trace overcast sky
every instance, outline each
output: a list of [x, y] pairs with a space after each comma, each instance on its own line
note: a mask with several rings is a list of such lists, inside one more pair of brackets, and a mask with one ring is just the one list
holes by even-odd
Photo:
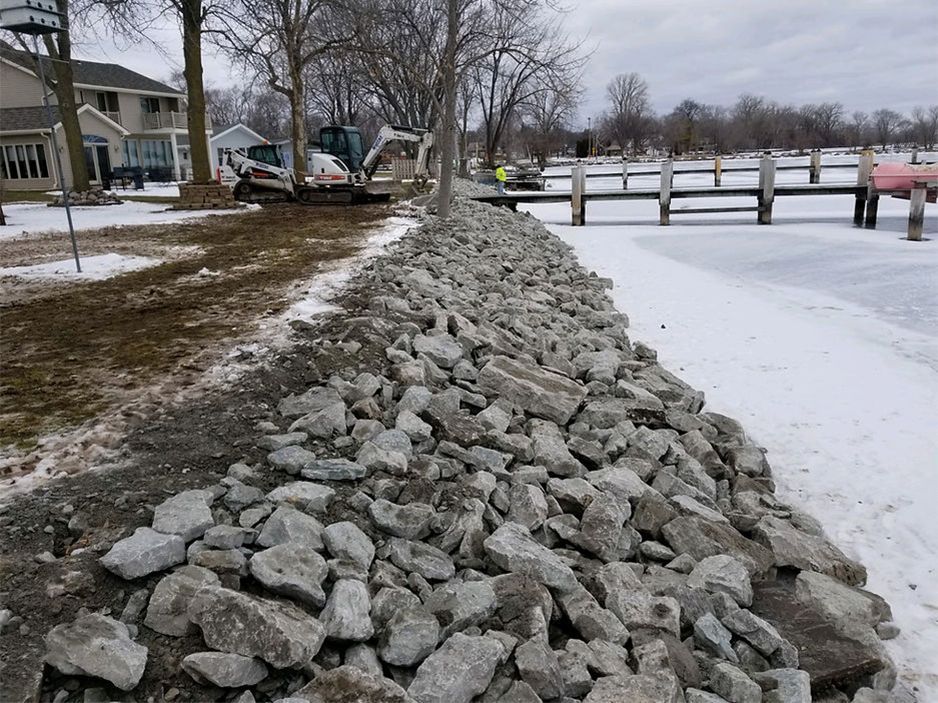
[[[605, 108], [605, 85], [618, 73], [636, 71], [647, 80], [655, 110], [669, 112], [677, 102], [687, 97], [703, 102], [730, 105], [740, 93], [749, 92], [790, 103], [839, 101], [850, 111], [887, 107], [906, 112], [916, 105], [938, 104], [938, 0], [562, 0], [570, 10], [564, 20], [572, 37], [582, 38], [592, 53], [584, 78], [585, 93], [578, 120], [585, 125], [587, 116], [597, 117]], [[167, 78], [171, 70], [152, 48], [103, 46], [88, 42], [75, 51], [81, 58], [115, 61], [155, 78]], [[223, 85], [236, 81], [223, 57], [205, 56], [205, 78], [210, 84]], [[174, 26], [154, 33], [181, 65], [181, 42]]]

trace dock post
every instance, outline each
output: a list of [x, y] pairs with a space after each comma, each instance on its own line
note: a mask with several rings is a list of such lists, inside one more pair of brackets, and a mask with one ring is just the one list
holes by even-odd
[[911, 192], [907, 239], [911, 241], [921, 241], [924, 222], [924, 215], [927, 189], [923, 186], [914, 188]]
[[714, 162], [714, 187], [721, 187], [722, 163], [722, 159], [721, 155], [716, 155]]
[[622, 176], [623, 190], [627, 190], [628, 186], [628, 159], [623, 157], [622, 166]]
[[572, 193], [571, 197], [572, 217], [572, 226], [581, 226], [585, 224], [585, 203], [583, 196], [585, 191], [586, 175], [584, 166], [575, 166], [572, 171]]
[[866, 212], [867, 227], [875, 228], [876, 216], [878, 205], [878, 197], [871, 185], [870, 176], [872, 170], [873, 158], [872, 150], [865, 149], [861, 152], [858, 162], [857, 185], [867, 187], [866, 192], [856, 194], [854, 214], [854, 226], [860, 226], [864, 225], [864, 212]]
[[774, 199], [776, 164], [770, 153], [766, 152], [760, 162], [759, 179], [758, 211], [757, 220], [758, 224], [771, 224], [772, 220], [772, 211]]
[[821, 151], [818, 149], [812, 151], [810, 155], [809, 174], [809, 184], [819, 184], [820, 180], [821, 164]]
[[911, 158], [911, 164], [918, 164], [919, 162], [918, 157], [919, 153], [919, 149], [917, 145], [913, 146]]
[[660, 175], [659, 206], [660, 215], [659, 224], [666, 227], [670, 222], [670, 206], [674, 164], [672, 159], [669, 159], [662, 163]]

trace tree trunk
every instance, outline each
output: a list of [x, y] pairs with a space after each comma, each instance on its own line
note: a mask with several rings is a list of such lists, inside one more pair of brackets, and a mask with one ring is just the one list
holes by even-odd
[[291, 136], [293, 148], [293, 167], [297, 183], [305, 183], [307, 141], [305, 99], [305, 91], [304, 82], [299, 70], [291, 70], [291, 90], [288, 96], [291, 110]]
[[455, 152], [456, 112], [456, 63], [455, 59], [458, 25], [457, 0], [448, 0], [448, 23], [446, 44], [444, 52], [444, 69], [443, 73], [444, 91], [444, 112], [442, 130], [441, 158], [438, 193], [438, 215], [444, 219], [450, 217], [453, 188], [453, 168]]
[[186, 81], [187, 103], [187, 122], [189, 141], [189, 148], [192, 165], [191, 183], [208, 183], [212, 180], [206, 131], [205, 99], [203, 79], [201, 48], [202, 0], [181, 0], [179, 7], [182, 16], [183, 32], [184, 73]]
[[[80, 192], [89, 190], [90, 186], [84, 150], [82, 133], [77, 111], [70, 53], [70, 41], [68, 32], [56, 33], [57, 41], [48, 34], [42, 37], [53, 67], [54, 82], [51, 86], [56, 97], [66, 142], [72, 177], [71, 189]], [[68, 11], [67, 2], [60, 5], [64, 13]], [[49, 155], [47, 163], [54, 163], [54, 155]], [[47, 80], [51, 80], [53, 76], [47, 75]]]

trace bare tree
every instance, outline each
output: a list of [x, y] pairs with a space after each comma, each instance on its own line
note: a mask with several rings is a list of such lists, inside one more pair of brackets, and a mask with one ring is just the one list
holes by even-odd
[[532, 128], [532, 149], [537, 158], [539, 166], [543, 168], [550, 153], [560, 141], [560, 131], [576, 114], [578, 98], [581, 92], [578, 85], [567, 83], [556, 85], [548, 83], [532, 93], [522, 106], [522, 114], [530, 120]]
[[927, 109], [918, 105], [911, 111], [912, 124], [914, 131], [916, 141], [926, 150], [930, 150], [933, 146], [938, 138], [938, 105], [933, 105]]
[[869, 117], [864, 111], [854, 111], [851, 115], [851, 120], [847, 127], [848, 140], [851, 146], [857, 147], [866, 145], [868, 141]]
[[893, 137], [901, 125], [904, 119], [901, 114], [891, 109], [884, 108], [875, 111], [872, 115], [872, 123], [878, 143], [882, 145], [884, 149], [890, 144]]
[[541, 4], [529, 2], [512, 2], [504, 0], [491, 4], [481, 57], [471, 68], [472, 81], [476, 84], [484, 132], [487, 157], [491, 163], [510, 121], [520, 107], [551, 83], [558, 85], [576, 83], [584, 61], [579, 45], [571, 43], [561, 29], [559, 16], [545, 11]]
[[610, 107], [609, 111], [602, 123], [602, 129], [618, 142], [623, 151], [630, 147], [633, 153], [639, 151], [647, 134], [650, 112], [649, 93], [647, 83], [639, 74], [632, 72], [618, 75], [607, 85], [606, 92]]
[[213, 39], [232, 59], [241, 63], [262, 78], [270, 88], [286, 97], [290, 107], [293, 162], [298, 178], [302, 178], [306, 163], [307, 145], [305, 75], [315, 58], [349, 41], [349, 36], [336, 36], [333, 31], [338, 23], [337, 15], [355, 9], [347, 4], [334, 3], [330, 0], [234, 0], [218, 18], [222, 29], [213, 35]]

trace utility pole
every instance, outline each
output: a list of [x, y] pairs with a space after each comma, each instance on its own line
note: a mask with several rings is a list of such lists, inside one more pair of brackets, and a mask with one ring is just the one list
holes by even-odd
[[592, 139], [591, 120], [591, 116], [588, 116], [588, 153], [587, 157], [591, 158], [593, 154]]

